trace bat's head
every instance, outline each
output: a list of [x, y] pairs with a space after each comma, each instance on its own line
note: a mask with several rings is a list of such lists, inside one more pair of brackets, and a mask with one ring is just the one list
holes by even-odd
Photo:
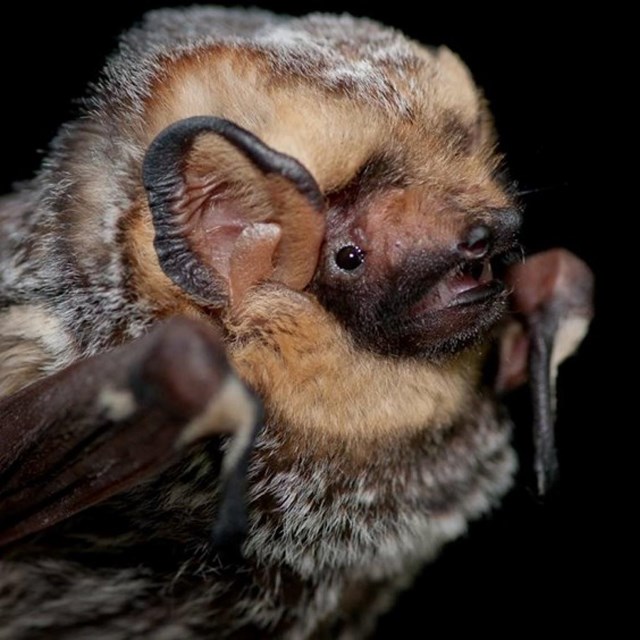
[[[440, 175], [425, 175], [424, 165], [413, 171], [399, 162], [378, 158], [372, 160], [351, 182], [328, 198], [327, 227], [316, 274], [310, 288], [319, 298], [352, 332], [358, 342], [384, 354], [419, 356], [438, 356], [457, 351], [482, 336], [495, 324], [506, 308], [507, 293], [503, 280], [506, 265], [512, 260], [517, 243], [521, 215], [488, 170], [484, 182], [469, 181], [464, 160], [436, 163]], [[439, 142], [444, 146], [448, 140], [444, 136]]]
[[[485, 104], [462, 63], [447, 50], [429, 52], [403, 42], [412, 56], [411, 64], [380, 66], [388, 86], [382, 96], [376, 95], [366, 78], [360, 82], [358, 95], [327, 88], [322, 78], [273, 78], [271, 86], [235, 120], [200, 115], [172, 122], [151, 144], [145, 158], [145, 179], [156, 232], [155, 245], [162, 269], [184, 291], [209, 308], [237, 308], [248, 291], [265, 282], [277, 282], [315, 297], [348, 331], [360, 346], [383, 355], [438, 357], [458, 351], [486, 334], [505, 310], [507, 295], [502, 279], [504, 267], [517, 244], [520, 215], [499, 176], [491, 122]], [[170, 118], [155, 114], [156, 123]]]
[[[464, 371], [478, 371], [485, 349], [477, 349], [474, 364], [454, 365], [459, 353], [489, 337], [511, 300], [526, 300], [521, 340], [509, 338], [499, 378], [504, 389], [525, 378], [527, 343], [543, 332], [552, 348], [560, 321], [574, 312], [588, 318], [589, 294], [574, 296], [577, 290], [588, 292], [588, 272], [566, 256], [539, 260], [536, 267], [518, 269], [517, 279], [504, 272], [513, 256], [518, 254], [519, 211], [500, 175], [491, 116], [465, 65], [447, 49], [427, 50], [395, 33], [362, 20], [326, 24], [312, 20], [298, 24], [295, 38], [252, 42], [248, 49], [217, 47], [180, 60], [163, 75], [161, 89], [148, 106], [148, 129], [157, 136], [147, 150], [143, 172], [155, 229], [155, 247], [162, 271], [200, 306], [231, 315], [241, 309], [248, 293], [276, 283], [311, 300], [321, 311], [308, 323], [285, 310], [281, 295], [263, 296], [253, 325], [244, 324], [244, 336], [259, 335], [269, 345], [275, 332], [296, 337], [295, 363], [284, 364], [282, 382], [265, 384], [265, 388], [286, 387], [303, 354], [315, 354], [304, 379], [314, 379], [317, 360], [327, 360], [327, 378], [334, 377], [342, 356], [350, 363], [367, 355], [384, 359], [387, 403], [397, 361], [428, 364], [450, 362], [459, 373], [456, 384], [447, 383], [445, 369], [432, 370], [427, 382], [414, 383], [421, 374], [413, 363], [400, 384], [417, 388], [416, 406], [442, 382], [456, 409], [462, 412], [470, 395]], [[544, 380], [553, 379], [551, 350], [544, 350], [536, 365]], [[331, 346], [344, 333], [360, 350], [356, 357], [348, 347]], [[544, 416], [551, 412], [551, 382], [538, 396], [545, 399]], [[424, 412], [406, 423], [447, 420]], [[314, 421], [304, 413], [313, 403], [305, 402], [292, 419]], [[300, 388], [283, 395], [280, 406], [291, 406]], [[367, 413], [369, 424], [387, 410], [378, 405]], [[270, 348], [286, 361], [282, 345]], [[345, 397], [346, 408], [356, 393], [352, 388]]]

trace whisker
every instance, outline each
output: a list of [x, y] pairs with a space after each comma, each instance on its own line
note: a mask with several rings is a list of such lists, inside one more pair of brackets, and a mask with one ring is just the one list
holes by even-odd
[[535, 194], [566, 188], [569, 186], [569, 183], [562, 183], [560, 184], [541, 187], [514, 191], [514, 196], [523, 196]]

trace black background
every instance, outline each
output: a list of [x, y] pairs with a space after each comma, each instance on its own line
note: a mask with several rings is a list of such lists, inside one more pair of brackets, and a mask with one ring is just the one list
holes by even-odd
[[[603, 318], [613, 301], [604, 282], [606, 262], [612, 260], [602, 231], [608, 212], [598, 212], [591, 185], [578, 172], [577, 136], [585, 134], [580, 114], [586, 88], [578, 86], [577, 69], [583, 58], [572, 20], [541, 9], [517, 16], [484, 8], [468, 10], [455, 3], [451, 9], [394, 5], [377, 9], [355, 2], [308, 2], [303, 5], [264, 1], [263, 7], [297, 14], [317, 10], [367, 15], [399, 28], [412, 37], [430, 44], [446, 44], [465, 60], [490, 101], [512, 176], [533, 193], [523, 198], [527, 208], [523, 240], [530, 251], [563, 245], [587, 260], [598, 277], [596, 321], [578, 357], [564, 365], [559, 383], [558, 443], [561, 468], [561, 482], [543, 504], [534, 497], [527, 472], [500, 510], [472, 527], [468, 536], [448, 548], [439, 560], [424, 571], [416, 586], [403, 597], [394, 611], [381, 622], [378, 638], [441, 636], [445, 633], [500, 632], [562, 622], [576, 628], [596, 615], [589, 594], [605, 595], [610, 589], [598, 576], [612, 554], [603, 537], [609, 522], [618, 517], [609, 498], [616, 466], [613, 454], [618, 426], [606, 392], [610, 377]], [[3, 164], [0, 180], [3, 193], [9, 190], [13, 182], [31, 177], [59, 124], [75, 114], [74, 100], [82, 96], [115, 45], [118, 33], [138, 19], [145, 9], [162, 6], [160, 2], [128, 2], [126, 7], [90, 2], [81, 10], [58, 6], [36, 10], [33, 5], [13, 6], [13, 19], [3, 25], [12, 42], [4, 38], [0, 44], [3, 92], [0, 124]], [[514, 399], [524, 466], [527, 470], [528, 429], [524, 393]], [[399, 631], [399, 622], [410, 622], [413, 630]], [[578, 611], [571, 605], [577, 595]]]

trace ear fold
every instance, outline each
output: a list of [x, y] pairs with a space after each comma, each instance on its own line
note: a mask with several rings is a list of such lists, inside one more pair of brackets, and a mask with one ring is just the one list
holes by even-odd
[[593, 274], [585, 263], [566, 250], [556, 249], [531, 256], [525, 263], [510, 267], [506, 280], [512, 289], [511, 304], [514, 315], [501, 334], [500, 363], [496, 384], [498, 391], [508, 391], [529, 380], [532, 395], [535, 459], [538, 490], [541, 495], [550, 486], [557, 471], [557, 462], [554, 442], [555, 392], [558, 367], [565, 359], [574, 353], [586, 335], [593, 312]]
[[224, 119], [212, 117], [193, 117], [172, 124], [153, 141], [146, 154], [143, 167], [143, 177], [156, 233], [155, 248], [163, 271], [179, 286], [202, 303], [215, 307], [237, 304], [252, 285], [265, 280], [275, 280], [299, 291], [306, 286], [314, 273], [324, 232], [324, 198], [315, 180], [301, 164], [291, 157], [273, 150], [249, 132]]

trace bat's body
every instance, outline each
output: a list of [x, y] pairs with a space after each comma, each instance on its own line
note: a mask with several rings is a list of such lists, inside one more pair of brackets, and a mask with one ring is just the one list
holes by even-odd
[[[81, 119], [63, 128], [38, 178], [0, 205], [0, 390], [0, 433], [17, 453], [0, 457], [0, 502], [6, 552], [0, 563], [0, 638], [29, 638], [46, 628], [56, 637], [105, 639], [230, 637], [353, 638], [364, 636], [422, 564], [500, 499], [510, 486], [516, 462], [508, 441], [511, 427], [483, 371], [508, 301], [495, 272], [517, 243], [518, 209], [495, 174], [498, 164], [487, 110], [464, 65], [448, 50], [429, 50], [378, 24], [349, 18], [280, 19], [268, 13], [196, 9], [150, 14], [143, 27], [126, 35]], [[47, 463], [51, 452], [20, 458], [28, 448], [8, 419], [21, 421], [29, 432], [29, 399], [58, 397], [70, 388], [69, 401], [106, 435], [90, 458], [79, 444], [68, 455], [95, 469], [104, 451], [115, 459], [107, 480], [34, 499], [32, 488], [63, 481], [65, 460]], [[228, 428], [227, 407], [247, 401], [216, 353], [262, 401], [265, 417], [248, 466], [249, 525], [240, 560], [228, 561], [211, 542], [211, 526], [219, 515], [221, 448], [216, 432]], [[150, 457], [126, 474], [118, 460], [127, 447], [108, 435], [115, 424], [138, 434], [145, 419], [170, 443], [174, 435], [191, 446], [176, 459], [146, 443]], [[53, 418], [37, 430], [38, 444], [51, 435], [83, 443], [82, 419], [67, 434], [62, 404]], [[21, 480], [15, 463], [44, 467]], [[154, 325], [176, 315], [192, 318], [159, 330]], [[543, 305], [534, 294], [526, 300], [532, 318]], [[221, 387], [226, 404], [209, 403]], [[64, 487], [78, 487], [77, 472]], [[66, 368], [81, 358], [83, 370]]]

